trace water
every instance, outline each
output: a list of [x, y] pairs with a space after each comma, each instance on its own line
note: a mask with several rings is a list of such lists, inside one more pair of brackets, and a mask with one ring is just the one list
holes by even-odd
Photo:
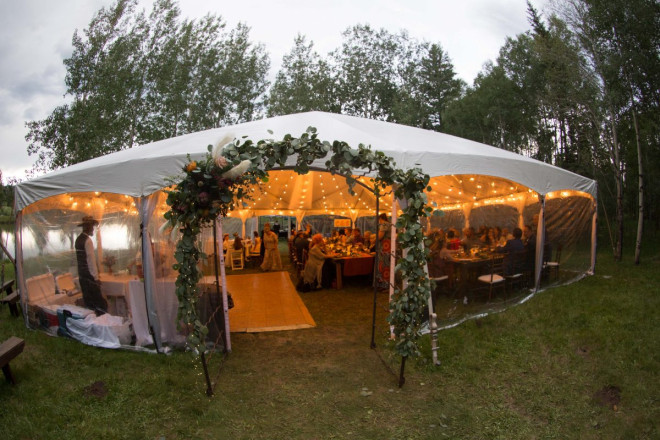
[[[14, 224], [0, 224], [0, 241], [3, 245], [9, 252], [13, 259], [15, 255], [14, 228]], [[5, 255], [4, 251], [0, 251], [0, 260], [6, 260], [7, 256]]]

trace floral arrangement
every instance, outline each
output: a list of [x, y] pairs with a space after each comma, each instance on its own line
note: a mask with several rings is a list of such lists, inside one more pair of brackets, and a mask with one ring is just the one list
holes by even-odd
[[315, 160], [330, 156], [325, 164], [329, 172], [344, 176], [351, 192], [357, 182], [353, 175], [355, 169], [376, 173], [373, 190], [377, 195], [389, 185], [393, 187], [395, 197], [402, 202], [403, 213], [397, 218], [398, 239], [404, 251], [394, 270], [404, 275], [403, 287], [395, 286], [391, 312], [388, 318], [396, 337], [394, 349], [402, 357], [400, 385], [404, 382], [403, 372], [406, 358], [420, 354], [417, 342], [431, 286], [425, 269], [429, 253], [423, 244], [424, 238], [419, 219], [431, 215], [432, 208], [427, 207], [426, 191], [430, 177], [417, 168], [405, 170], [397, 169], [392, 158], [361, 144], [356, 149], [341, 141], [328, 142], [319, 140], [314, 127], [309, 127], [299, 139], [287, 134], [282, 141], [262, 140], [255, 144], [249, 140], [220, 143], [201, 160], [190, 160], [183, 168], [184, 176], [168, 194], [167, 202], [171, 209], [165, 214], [167, 225], [178, 228], [182, 234], [175, 252], [177, 263], [173, 268], [179, 272], [176, 291], [179, 301], [179, 317], [189, 328], [188, 344], [200, 357], [205, 366], [205, 337], [209, 330], [198, 319], [196, 310], [197, 284], [201, 276], [197, 264], [202, 254], [195, 243], [201, 226], [210, 222], [219, 215], [226, 215], [241, 199], [249, 197], [251, 185], [268, 179], [267, 170], [286, 166], [288, 157], [296, 156], [295, 172], [306, 175]]
[[177, 262], [173, 267], [178, 273], [176, 284], [176, 293], [179, 300], [179, 318], [189, 329], [188, 343], [194, 352], [203, 355], [206, 350], [205, 339], [208, 329], [198, 319], [196, 308], [198, 283], [201, 278], [198, 264], [203, 255], [197, 244], [197, 237], [202, 226], [210, 223], [220, 215], [226, 215], [229, 210], [233, 209], [238, 200], [249, 198], [248, 186], [255, 181], [257, 174], [244, 175], [250, 168], [252, 164], [250, 160], [240, 160], [235, 163], [222, 156], [222, 149], [231, 139], [225, 138], [217, 144], [215, 148], [209, 145], [206, 157], [200, 160], [192, 160], [188, 155], [188, 162], [183, 168], [183, 177], [173, 190], [167, 192], [167, 203], [170, 208], [164, 216], [167, 220], [166, 226], [178, 228], [182, 235], [176, 247], [175, 258]]
[[112, 266], [114, 266], [115, 265], [117, 261], [115, 256], [113, 255], [105, 255], [103, 259], [102, 264], [107, 267], [108, 271], [108, 272], [112, 273]]
[[221, 143], [219, 143], [212, 152], [212, 146], [208, 147], [209, 152], [205, 160], [194, 161], [188, 156], [189, 161], [183, 169], [185, 175], [174, 191], [168, 191], [167, 203], [172, 209], [164, 215], [170, 225], [174, 226], [178, 223], [198, 223], [202, 224], [211, 222], [220, 215], [224, 215], [231, 210], [236, 199], [241, 199], [249, 196], [244, 178], [241, 178], [242, 174], [247, 171], [251, 164], [248, 159], [237, 164], [231, 163], [221, 155]]

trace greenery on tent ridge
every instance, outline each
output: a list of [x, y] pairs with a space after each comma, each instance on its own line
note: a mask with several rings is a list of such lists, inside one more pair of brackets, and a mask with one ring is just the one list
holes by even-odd
[[[398, 242], [405, 254], [394, 269], [403, 275], [403, 286], [395, 286], [392, 306], [388, 321], [393, 327], [396, 338], [395, 352], [402, 357], [413, 357], [419, 354], [417, 342], [424, 309], [430, 293], [430, 282], [424, 269], [428, 256], [419, 219], [429, 215], [433, 210], [426, 205], [429, 177], [418, 168], [403, 170], [397, 168], [393, 158], [362, 144], [353, 149], [344, 141], [320, 141], [316, 128], [310, 127], [297, 139], [288, 134], [281, 141], [261, 140], [256, 143], [248, 139], [238, 139], [225, 146], [220, 156], [213, 157], [210, 145], [205, 160], [191, 161], [183, 169], [183, 179], [168, 193], [167, 202], [171, 209], [164, 214], [169, 223], [179, 228], [182, 235], [176, 246], [174, 269], [179, 273], [176, 283], [176, 293], [179, 300], [179, 319], [189, 328], [188, 345], [198, 355], [207, 350], [204, 340], [208, 330], [199, 320], [196, 309], [197, 284], [202, 276], [197, 265], [203, 254], [196, 245], [201, 226], [210, 224], [218, 215], [225, 215], [234, 208], [239, 200], [250, 199], [250, 185], [268, 181], [268, 170], [285, 167], [289, 156], [298, 155], [294, 169], [299, 175], [308, 173], [313, 162], [331, 155], [325, 163], [328, 171], [345, 177], [351, 193], [356, 181], [351, 174], [353, 170], [375, 172], [374, 185], [379, 190], [392, 185], [396, 198], [403, 201], [403, 214], [398, 217], [396, 226], [399, 231]], [[243, 161], [250, 161], [250, 166], [244, 174], [233, 179], [223, 178], [225, 173]]]

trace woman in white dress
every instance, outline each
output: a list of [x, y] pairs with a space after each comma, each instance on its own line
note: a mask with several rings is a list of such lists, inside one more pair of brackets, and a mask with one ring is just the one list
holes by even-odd
[[282, 266], [281, 259], [278, 247], [278, 236], [270, 230], [270, 226], [267, 222], [264, 226], [263, 241], [262, 246], [263, 244], [265, 250], [264, 257], [262, 264], [260, 267], [262, 271], [277, 270], [281, 270]]

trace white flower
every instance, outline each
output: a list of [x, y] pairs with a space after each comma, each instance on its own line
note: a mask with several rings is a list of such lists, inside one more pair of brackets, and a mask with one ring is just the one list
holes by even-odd
[[245, 173], [249, 168], [251, 164], [251, 160], [244, 160], [228, 171], [222, 174], [222, 177], [229, 179], [234, 179]]

